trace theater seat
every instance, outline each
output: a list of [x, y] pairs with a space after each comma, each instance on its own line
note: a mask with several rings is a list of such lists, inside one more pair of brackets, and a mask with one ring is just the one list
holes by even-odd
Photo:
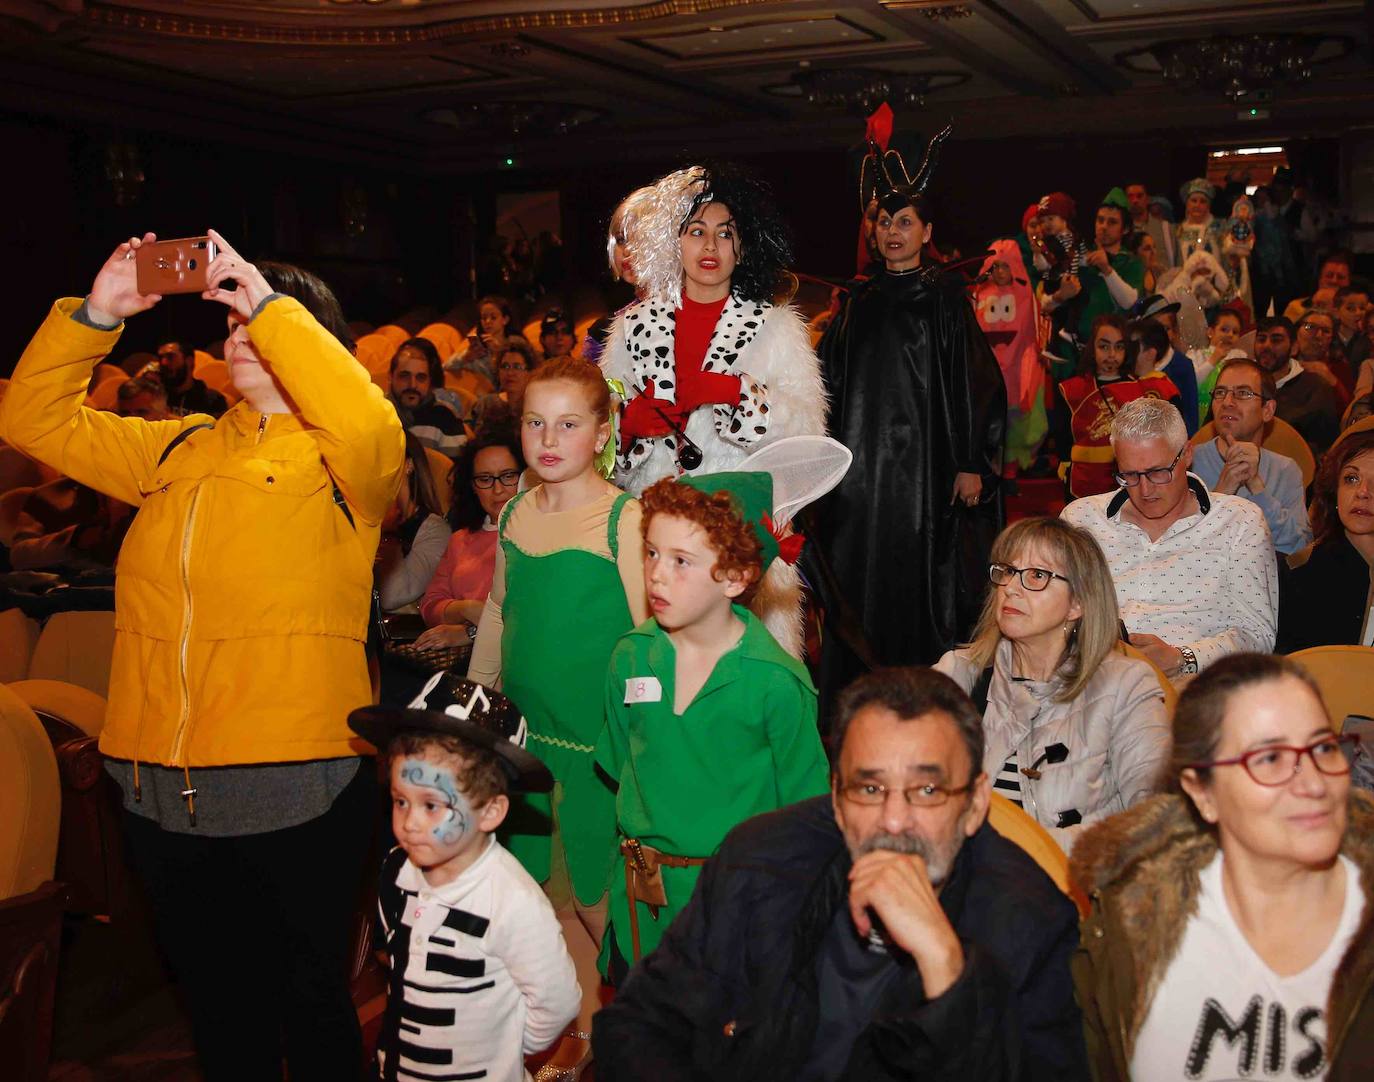
[[454, 462], [446, 455], [430, 447], [424, 447], [442, 513], [447, 515], [451, 504], [451, 490], [450, 475]]
[[120, 910], [124, 884], [124, 859], [119, 820], [120, 795], [118, 787], [104, 769], [97, 742], [104, 723], [106, 703], [102, 697], [82, 687], [53, 680], [31, 679], [10, 684], [8, 688], [30, 707], [48, 736], [58, 767], [61, 791], [61, 821], [55, 877], [69, 887], [68, 909], [76, 912], [108, 916]]
[[1328, 645], [1304, 649], [1288, 655], [1290, 659], [1303, 665], [1318, 684], [1333, 722], [1338, 728], [1345, 717], [1354, 714], [1374, 717], [1374, 647], [1347, 645]]
[[[1297, 430], [1281, 418], [1275, 417], [1264, 425], [1263, 447], [1271, 452], [1289, 457], [1297, 463], [1302, 474], [1304, 487], [1310, 486], [1315, 475], [1316, 461], [1309, 446]], [[1214, 422], [1208, 421], [1189, 441], [1195, 446], [1203, 444], [1217, 437]]]
[[17, 607], [0, 611], [0, 684], [21, 680], [28, 676], [33, 651], [39, 635], [39, 624]]
[[399, 345], [380, 333], [375, 333], [363, 336], [357, 340], [355, 354], [358, 360], [368, 371], [374, 383], [385, 391], [390, 391], [390, 362]]
[[1145, 662], [1152, 668], [1160, 685], [1164, 698], [1168, 718], [1172, 721], [1178, 698], [1178, 692], [1166, 674], [1137, 648], [1129, 643], [1119, 642], [1116, 647], [1128, 657]]
[[374, 334], [388, 340], [393, 353], [401, 344], [412, 336], [405, 328], [395, 324], [387, 324], [377, 328]]
[[56, 680], [81, 686], [103, 697], [108, 695], [114, 637], [114, 613], [109, 611], [74, 611], [54, 613], [46, 622], [35, 646], [28, 674], [30, 678]]
[[1088, 915], [1089, 903], [1087, 896], [1069, 878], [1069, 857], [1049, 833], [1025, 811], [997, 793], [992, 793], [988, 815], [988, 824], [1005, 838], [1022, 848], [1075, 904], [1082, 919]]
[[60, 798], [56, 765], [46, 735], [32, 711], [12, 692], [0, 686], [0, 841], [0, 1075], [8, 1082], [39, 1082], [47, 1077], [50, 1050], [64, 889], [52, 879], [57, 847]]
[[436, 322], [428, 325], [422, 329], [417, 337], [425, 338], [435, 346], [441, 362], [444, 362], [460, 349], [464, 340], [463, 336], [456, 327], [444, 322]]

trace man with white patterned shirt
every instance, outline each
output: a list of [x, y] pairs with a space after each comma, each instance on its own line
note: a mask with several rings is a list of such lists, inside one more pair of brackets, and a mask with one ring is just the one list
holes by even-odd
[[1116, 457], [1119, 490], [1070, 502], [1061, 517], [1091, 533], [1101, 546], [1111, 569], [1121, 613], [1132, 643], [1172, 679], [1191, 675], [1227, 654], [1248, 651], [1267, 653], [1273, 649], [1276, 634], [1277, 566], [1268, 526], [1259, 507], [1237, 496], [1209, 492], [1201, 479], [1187, 472], [1193, 454], [1181, 416], [1169, 403], [1156, 399], [1139, 399], [1124, 406], [1114, 417], [1111, 440]]

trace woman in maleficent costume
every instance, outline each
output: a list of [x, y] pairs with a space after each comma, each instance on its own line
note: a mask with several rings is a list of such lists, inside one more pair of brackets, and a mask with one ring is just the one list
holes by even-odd
[[[790, 258], [785, 228], [764, 185], [735, 167], [695, 167], [675, 171], [636, 195], [628, 253], [640, 299], [618, 313], [600, 363], [606, 377], [624, 387], [614, 482], [636, 495], [660, 478], [736, 469], [753, 450], [784, 436], [825, 434], [825, 390], [805, 322], [791, 306], [772, 302]], [[752, 606], [782, 645], [798, 657], [801, 650], [800, 599], [795, 569], [776, 560]]]
[[926, 193], [947, 128], [934, 137], [915, 176], [909, 177], [898, 153], [871, 147], [861, 171], [861, 208], [876, 193], [880, 209], [875, 236], [885, 269], [852, 289], [819, 348], [831, 403], [831, 433], [854, 453], [851, 469], [816, 517], [828, 624], [821, 659], [821, 694], [825, 703], [866, 666], [930, 664], [970, 634], [986, 588], [988, 552], [1002, 525], [1000, 481], [1007, 406], [1005, 386], [998, 364], [977, 322], [962, 275], [946, 272], [930, 258], [931, 210]]

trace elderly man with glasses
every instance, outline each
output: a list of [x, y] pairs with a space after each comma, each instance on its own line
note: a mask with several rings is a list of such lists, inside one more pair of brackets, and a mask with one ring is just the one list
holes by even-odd
[[1067, 1082], [1088, 1077], [1080, 1018], [1072, 993], [1068, 964], [1078, 942], [1075, 908], [1028, 855], [986, 824], [991, 785], [983, 770], [983, 721], [969, 698], [947, 676], [925, 669], [881, 669], [860, 678], [839, 694], [831, 793], [747, 821], [730, 833], [705, 868], [691, 901], [595, 1020], [593, 1041], [600, 1082], [770, 1082], [882, 1082], [895, 1079], [1028, 1080]]
[[1276, 637], [1277, 565], [1269, 530], [1259, 506], [1239, 496], [1210, 492], [1200, 477], [1188, 471], [1194, 456], [1180, 415], [1169, 403], [1156, 399], [1138, 399], [1124, 406], [1113, 419], [1111, 441], [1115, 454], [1118, 491], [1072, 501], [1061, 514], [1065, 520], [1090, 532], [1102, 548], [1111, 570], [1122, 618], [1133, 644], [1172, 679], [1183, 680], [1228, 653], [1272, 651]]
[[932, 670], [892, 668], [861, 676], [841, 693], [835, 723], [830, 793], [750, 820], [732, 830], [703, 872], [690, 903], [595, 1020], [594, 1043], [598, 1082], [645, 1079], [657, 1082], [807, 1082], [882, 1082], [886, 1079], [1041, 1079], [1070, 1082], [1088, 1078], [1080, 1019], [1069, 976], [1069, 960], [1079, 941], [1075, 908], [1029, 857], [986, 824], [991, 790], [982, 767], [982, 718], [953, 680]]
[[1265, 426], [1275, 417], [1277, 392], [1272, 376], [1257, 363], [1243, 357], [1224, 362], [1215, 385], [1211, 404], [1216, 438], [1194, 448], [1193, 469], [1212, 492], [1240, 496], [1259, 506], [1269, 527], [1275, 550], [1287, 555], [1301, 550], [1311, 543], [1314, 536], [1309, 522], [1301, 469], [1293, 459], [1262, 447]]

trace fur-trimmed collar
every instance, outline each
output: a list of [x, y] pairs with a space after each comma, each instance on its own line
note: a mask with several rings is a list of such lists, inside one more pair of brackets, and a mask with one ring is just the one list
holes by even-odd
[[[631, 357], [635, 394], [642, 393], [648, 379], [655, 380], [655, 397], [661, 401], [676, 402], [675, 350], [675, 311], [667, 304], [645, 299], [628, 306], [623, 315], [626, 341]], [[725, 304], [717, 323], [703, 361], [703, 371], [710, 373], [729, 373], [734, 371], [739, 355], [758, 335], [772, 306], [768, 301], [748, 301], [733, 292]]]
[[[1197, 912], [1200, 872], [1215, 856], [1218, 846], [1215, 834], [1199, 825], [1185, 795], [1167, 794], [1153, 797], [1091, 828], [1076, 841], [1071, 860], [1071, 876], [1100, 906], [1104, 895], [1111, 895], [1134, 967], [1135, 1001], [1127, 1031], [1132, 1046], [1157, 989], [1182, 940], [1187, 921]], [[1360, 924], [1334, 976], [1327, 1006], [1328, 1054], [1332, 1059], [1374, 977], [1374, 797], [1352, 788], [1346, 830], [1340, 851], [1358, 867], [1366, 904]]]

